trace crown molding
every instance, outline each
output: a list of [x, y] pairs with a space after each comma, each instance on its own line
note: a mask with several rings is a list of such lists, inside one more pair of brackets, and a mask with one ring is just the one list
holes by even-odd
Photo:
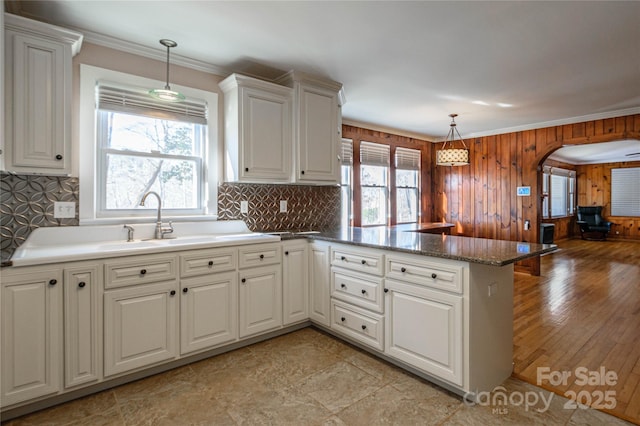
[[436, 142], [435, 136], [423, 134], [418, 133], [400, 129], [388, 127], [372, 123], [365, 122], [354, 120], [349, 119], [343, 117], [342, 124], [361, 128], [371, 130], [378, 131], [390, 134], [412, 138], [428, 142]]

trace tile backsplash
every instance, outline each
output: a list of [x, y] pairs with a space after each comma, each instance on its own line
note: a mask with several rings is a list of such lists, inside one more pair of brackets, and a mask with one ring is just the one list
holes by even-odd
[[[220, 220], [227, 220], [238, 219], [243, 220], [252, 231], [316, 230], [334, 229], [340, 227], [340, 207], [341, 191], [339, 186], [316, 186], [224, 183], [218, 186], [218, 214]], [[248, 201], [248, 214], [240, 214], [240, 201]], [[287, 201], [287, 213], [280, 213], [280, 203], [283, 200]]]
[[18, 246], [24, 242], [33, 229], [46, 226], [77, 226], [79, 222], [76, 210], [76, 218], [64, 219], [54, 219], [54, 201], [75, 202], [78, 209], [79, 191], [79, 180], [75, 177], [68, 177], [29, 175], [17, 175], [2, 172], [0, 176], [0, 246], [2, 254], [2, 260], [8, 258]]

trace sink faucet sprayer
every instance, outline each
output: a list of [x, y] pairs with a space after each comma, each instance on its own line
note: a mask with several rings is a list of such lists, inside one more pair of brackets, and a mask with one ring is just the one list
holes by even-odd
[[162, 204], [161, 197], [157, 193], [153, 191], [149, 191], [143, 195], [139, 205], [144, 207], [146, 198], [150, 195], [153, 195], [157, 198], [158, 202], [157, 218], [155, 232], [155, 239], [163, 239], [165, 234], [172, 233], [174, 230], [170, 221], [168, 227], [162, 227], [161, 210]]

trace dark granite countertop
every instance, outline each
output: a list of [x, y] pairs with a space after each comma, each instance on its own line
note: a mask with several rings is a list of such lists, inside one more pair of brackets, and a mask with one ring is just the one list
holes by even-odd
[[457, 236], [428, 234], [417, 232], [413, 232], [391, 227], [374, 227], [370, 228], [351, 228], [335, 231], [324, 232], [306, 236], [311, 239], [327, 241], [429, 256], [497, 266], [502, 266], [555, 250], [557, 246], [553, 244], [540, 244]]

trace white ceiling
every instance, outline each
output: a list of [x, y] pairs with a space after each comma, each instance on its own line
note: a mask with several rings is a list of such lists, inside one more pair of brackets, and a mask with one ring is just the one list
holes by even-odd
[[582, 164], [594, 164], [609, 163], [631, 161], [640, 161], [640, 141], [634, 140], [621, 141], [569, 146], [564, 146], [553, 153], [549, 158], [555, 160], [575, 165]]
[[247, 72], [271, 78], [291, 69], [314, 73], [343, 83], [347, 101], [343, 108], [344, 121], [432, 139], [443, 138], [449, 129], [449, 113], [458, 113], [458, 127], [463, 137], [478, 136], [640, 112], [640, 1], [547, 2], [375, 1], [286, 2], [202, 1], [12, 1], [10, 7], [22, 15], [85, 31], [87, 42], [100, 42], [100, 34], [127, 41], [127, 45], [153, 49], [161, 59], [165, 49], [157, 41], [162, 38], [174, 39], [179, 46], [172, 50], [172, 59], [189, 58], [209, 64], [224, 72]]

